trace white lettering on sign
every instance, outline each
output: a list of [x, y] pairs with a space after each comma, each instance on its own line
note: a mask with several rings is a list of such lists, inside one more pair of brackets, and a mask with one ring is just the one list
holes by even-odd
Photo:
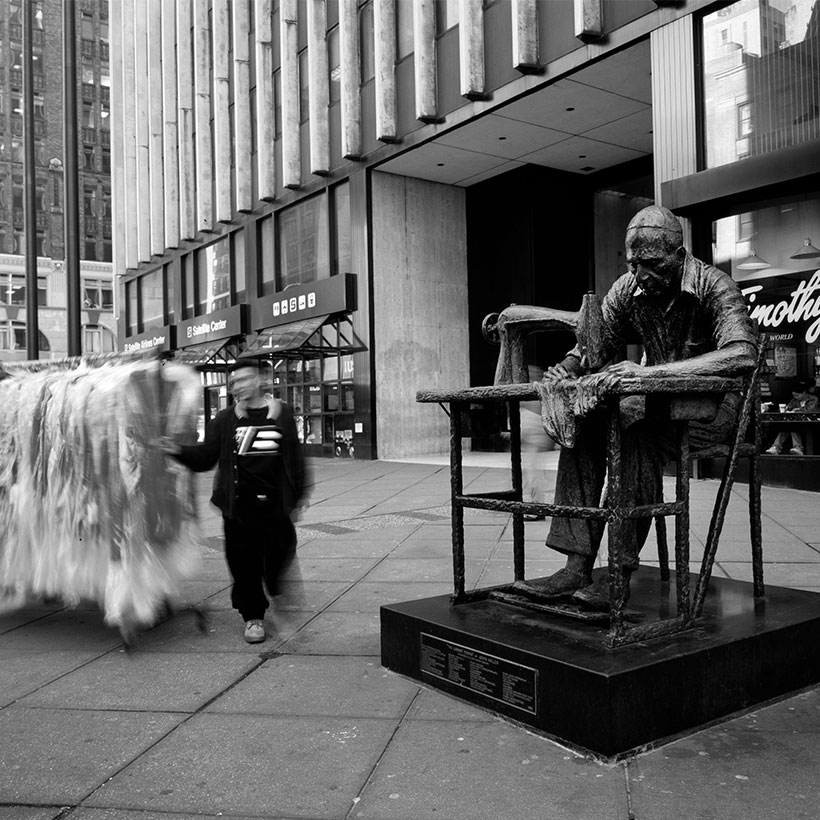
[[213, 320], [190, 326], [187, 328], [186, 335], [188, 339], [195, 338], [199, 336], [213, 332], [224, 331], [227, 327], [227, 320], [224, 319], [220, 320]]
[[820, 270], [817, 270], [808, 282], [802, 281], [790, 295], [791, 299], [765, 305], [755, 304], [758, 292], [763, 289], [763, 285], [753, 285], [742, 289], [742, 294], [748, 299], [750, 316], [762, 326], [768, 328], [777, 328], [783, 323], [815, 320], [806, 330], [805, 341], [812, 345], [820, 336]]
[[124, 351], [129, 353], [152, 348], [162, 345], [166, 342], [166, 336], [155, 336], [151, 338], [133, 342], [126, 342], [124, 346]]
[[316, 308], [316, 296], [315, 291], [295, 297], [291, 297], [277, 301], [272, 302], [272, 313], [273, 317], [277, 317], [300, 312], [309, 309]]

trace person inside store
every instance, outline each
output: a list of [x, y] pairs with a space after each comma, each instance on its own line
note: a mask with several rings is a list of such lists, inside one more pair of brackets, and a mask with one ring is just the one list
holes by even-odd
[[[820, 407], [820, 400], [813, 392], [810, 384], [805, 381], [798, 381], [793, 385], [792, 397], [786, 405], [785, 413], [816, 413]], [[769, 454], [778, 454], [784, 451], [786, 441], [790, 436], [791, 442], [790, 454], [802, 456], [804, 452], [803, 442], [800, 433], [795, 430], [785, 430], [778, 433], [770, 447], [765, 451]]]
[[231, 602], [245, 623], [244, 638], [249, 644], [265, 641], [265, 613], [269, 605], [268, 597], [279, 594], [281, 577], [295, 555], [296, 535], [293, 521], [307, 501], [308, 471], [297, 433], [294, 416], [289, 406], [276, 398], [266, 397], [257, 365], [249, 360], [241, 360], [229, 367], [229, 387], [235, 403], [220, 411], [207, 426], [202, 443], [187, 445], [164, 442], [165, 451], [191, 469], [200, 472], [217, 467], [211, 500], [223, 515], [225, 556], [232, 579]]
[[[640, 211], [628, 224], [625, 241], [628, 272], [617, 279], [603, 300], [603, 351], [599, 361], [611, 362], [600, 371], [598, 385], [615, 386], [621, 377], [660, 377], [688, 375], [738, 376], [754, 369], [759, 338], [737, 286], [727, 274], [693, 257], [684, 247], [682, 225], [668, 208], [651, 206]], [[674, 455], [673, 425], [647, 414], [644, 397], [634, 396], [621, 399], [622, 484], [623, 502], [631, 506], [657, 503], [663, 499], [662, 468]], [[592, 573], [605, 523], [588, 519], [553, 517], [545, 545], [566, 555], [566, 565], [551, 576], [526, 583], [541, 597], [571, 596], [574, 601], [594, 609], [609, 609], [609, 584], [605, 573], [593, 583]], [[574, 446], [560, 448], [554, 504], [583, 507], [600, 504], [606, 468], [606, 417], [598, 406], [581, 419]], [[737, 394], [726, 394], [712, 423], [690, 422], [689, 442], [692, 450], [728, 441], [735, 427], [740, 398]], [[627, 600], [630, 575], [639, 568], [639, 553], [649, 531], [651, 518], [625, 520], [621, 548]], [[544, 387], [586, 374], [578, 346], [559, 363], [545, 370]], [[644, 345], [643, 364], [625, 360], [611, 363], [629, 343]]]

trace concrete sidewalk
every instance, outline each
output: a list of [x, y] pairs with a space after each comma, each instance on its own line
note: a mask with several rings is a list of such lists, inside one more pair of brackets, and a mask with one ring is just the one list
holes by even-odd
[[[221, 552], [220, 519], [203, 503], [203, 562], [195, 578], [185, 583], [175, 616], [138, 636], [136, 651], [126, 655], [118, 632], [105, 626], [96, 607], [68, 610], [32, 604], [30, 609], [0, 616], [0, 820], [186, 820], [196, 817], [410, 820], [674, 820], [678, 818], [816, 818], [820, 813], [820, 691], [811, 690], [714, 726], [616, 765], [602, 765], [482, 711], [382, 669], [379, 662], [379, 605], [451, 592], [449, 469], [443, 457], [413, 462], [313, 461], [315, 485], [310, 509], [300, 523], [298, 559], [267, 620], [273, 636], [261, 646], [244, 644], [240, 617], [230, 608], [228, 575]], [[764, 543], [767, 583], [820, 591], [820, 513], [815, 493], [764, 488]], [[510, 516], [480, 511], [467, 511], [467, 584], [485, 586], [512, 578]], [[738, 486], [730, 506], [715, 573], [750, 580], [746, 487]], [[505, 456], [471, 456], [465, 471], [467, 491], [498, 489], [508, 483]], [[692, 482], [692, 558], [697, 561], [705, 537], [716, 481]], [[527, 576], [543, 575], [564, 563], [544, 547], [545, 523], [527, 523]], [[206, 634], [198, 632], [190, 607], [197, 603], [210, 613]], [[547, 477], [554, 482], [554, 457], [549, 457]], [[643, 553], [648, 561], [655, 555], [651, 542]], [[201, 496], [208, 498], [207, 480], [200, 481]]]

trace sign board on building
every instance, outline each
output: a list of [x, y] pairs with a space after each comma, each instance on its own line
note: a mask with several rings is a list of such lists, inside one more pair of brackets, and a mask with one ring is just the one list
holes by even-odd
[[746, 300], [751, 318], [757, 321], [762, 331], [774, 336], [784, 336], [810, 344], [817, 344], [820, 337], [820, 270], [744, 281], [738, 284]]
[[325, 279], [317, 280], [306, 285], [292, 286], [283, 291], [259, 298], [252, 303], [251, 325], [254, 330], [268, 328], [314, 317], [323, 316], [356, 309], [356, 274], [346, 273]]
[[177, 342], [179, 348], [226, 339], [243, 333], [247, 330], [246, 314], [247, 305], [236, 305], [190, 319], [177, 324]]
[[171, 350], [175, 347], [175, 334], [176, 326], [169, 325], [160, 328], [156, 328], [135, 336], [124, 337], [122, 348], [125, 353], [134, 353], [151, 351], [164, 352]]

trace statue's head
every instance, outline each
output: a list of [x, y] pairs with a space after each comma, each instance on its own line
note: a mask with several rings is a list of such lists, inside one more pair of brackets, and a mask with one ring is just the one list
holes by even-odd
[[683, 244], [683, 231], [679, 220], [672, 212], [661, 206], [649, 206], [636, 214], [630, 222], [626, 231], [626, 262], [641, 288], [650, 296], [663, 296], [679, 286], [686, 254]]

